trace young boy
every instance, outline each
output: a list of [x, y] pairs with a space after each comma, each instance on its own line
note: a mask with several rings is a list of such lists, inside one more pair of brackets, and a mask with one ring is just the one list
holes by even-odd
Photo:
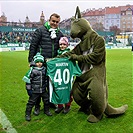
[[[30, 79], [25, 76], [24, 75], [23, 79], [26, 83], [26, 88], [28, 96], [31, 97], [32, 95], [32, 91], [31, 86]], [[36, 102], [35, 104], [34, 113], [33, 111], [34, 115], [37, 115], [35, 116], [39, 115], [40, 111], [40, 107], [41, 97], [39, 97]], [[29, 65], [33, 67], [34, 65], [35, 67], [35, 63], [32, 64], [32, 63]], [[29, 74], [29, 72], [26, 73]], [[32, 69], [33, 68], [31, 68], [31, 69]], [[29, 69], [29, 71], [30, 71], [30, 70]]]
[[32, 69], [30, 73], [30, 80], [32, 92], [32, 94], [29, 98], [26, 108], [25, 115], [25, 119], [26, 121], [30, 121], [31, 119], [31, 113], [32, 109], [36, 102], [39, 96], [40, 97], [41, 95], [42, 100], [43, 98], [44, 108], [44, 113], [49, 116], [52, 116], [51, 112], [49, 110], [49, 97], [48, 93], [46, 89], [46, 85], [47, 86], [45, 82], [46, 80], [45, 81], [46, 75], [46, 67], [44, 67], [44, 57], [38, 53], [34, 56], [34, 58], [35, 66], [32, 66]]
[[[67, 47], [69, 46], [68, 39], [67, 37], [61, 37], [59, 41], [59, 50], [57, 51], [58, 53], [58, 55], [60, 55], [66, 52], [70, 51], [71, 50]], [[58, 104], [58, 106], [55, 110], [55, 113], [60, 113], [63, 109], [63, 113], [66, 114], [70, 111], [70, 107], [72, 100], [73, 102], [72, 93], [70, 96], [70, 101], [69, 102], [65, 104], [65, 109], [63, 105], [64, 104]]]

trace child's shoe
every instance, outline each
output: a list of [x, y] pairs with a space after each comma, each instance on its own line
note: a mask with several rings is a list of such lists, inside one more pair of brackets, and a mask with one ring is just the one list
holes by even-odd
[[59, 107], [55, 109], [55, 113], [59, 114], [64, 108], [65, 107], [60, 107], [59, 109]]
[[70, 106], [65, 106], [65, 109], [63, 111], [64, 114], [67, 114], [70, 110], [71, 109]]
[[31, 120], [31, 116], [29, 115], [25, 115], [25, 119], [26, 121], [30, 121]]
[[40, 108], [35, 108], [33, 114], [34, 112], [34, 115], [38, 116], [40, 112]]

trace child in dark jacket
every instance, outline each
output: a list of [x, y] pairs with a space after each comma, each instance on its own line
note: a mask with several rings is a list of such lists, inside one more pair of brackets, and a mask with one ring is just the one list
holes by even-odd
[[[28, 78], [24, 76], [23, 80], [26, 82], [26, 90], [29, 97], [33, 96], [32, 95], [32, 92], [30, 80], [29, 78], [27, 79]], [[33, 111], [34, 115], [37, 115], [35, 116], [39, 115], [40, 111], [40, 107], [41, 97], [39, 97], [36, 102], [35, 104], [34, 113]], [[30, 65], [30, 67], [32, 67], [36, 65], [34, 62], [31, 62]], [[26, 79], [25, 80], [25, 78], [26, 78]]]
[[36, 102], [39, 96], [40, 98], [40, 95], [42, 99], [44, 104], [44, 113], [49, 116], [53, 116], [52, 115], [49, 110], [49, 97], [48, 93], [46, 89], [46, 85], [45, 81], [46, 75], [46, 66], [45, 68], [43, 64], [44, 62], [44, 57], [38, 53], [34, 56], [34, 61], [36, 66], [32, 66], [32, 68], [30, 74], [30, 82], [31, 84], [32, 94], [29, 98], [28, 102], [26, 106], [25, 117], [26, 121], [30, 121], [31, 119], [31, 115], [32, 109]]
[[[66, 52], [67, 52], [71, 50], [67, 47], [69, 46], [68, 39], [67, 37], [61, 37], [59, 41], [59, 48], [57, 52], [58, 52], [58, 55], [61, 55], [65, 53]], [[64, 105], [66, 106], [64, 108], [63, 104], [58, 104], [58, 107], [55, 109], [55, 113], [60, 113], [63, 109], [63, 113], [66, 114], [70, 111], [70, 106], [72, 101], [73, 101], [72, 92], [70, 95], [70, 101]]]

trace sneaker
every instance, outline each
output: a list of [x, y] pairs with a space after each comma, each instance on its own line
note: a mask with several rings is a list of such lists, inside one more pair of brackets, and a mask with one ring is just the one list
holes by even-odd
[[40, 108], [35, 108], [33, 114], [37, 116], [38, 116], [40, 112]]
[[52, 113], [49, 111], [45, 111], [44, 113], [48, 116], [52, 116]]
[[65, 107], [60, 107], [62, 108], [57, 108], [55, 109], [55, 113], [59, 114], [64, 108]]
[[63, 111], [64, 114], [67, 114], [70, 110], [71, 109], [70, 106], [66, 106], [64, 110]]
[[31, 116], [29, 115], [25, 115], [25, 119], [26, 121], [30, 121], [31, 120]]

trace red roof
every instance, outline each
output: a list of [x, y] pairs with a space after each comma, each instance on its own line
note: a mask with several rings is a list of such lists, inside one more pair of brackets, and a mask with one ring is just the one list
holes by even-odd
[[105, 7], [105, 10], [106, 14], [120, 14], [121, 12], [121, 8], [119, 7]]
[[89, 10], [85, 13], [83, 13], [83, 16], [101, 16], [105, 14], [105, 9], [97, 9], [93, 10]]
[[125, 11], [129, 8], [133, 9], [133, 5], [128, 5], [124, 6], [119, 6], [121, 7], [121, 11]]
[[103, 10], [102, 8], [96, 9], [95, 8], [91, 9], [87, 9], [86, 11], [82, 12], [82, 15], [85, 16], [102, 16], [106, 14], [121, 14], [121, 11], [125, 11], [129, 8], [131, 8], [133, 11], [133, 5], [129, 5], [129, 4], [125, 6], [121, 6], [115, 7], [116, 6], [112, 7], [105, 7]]

